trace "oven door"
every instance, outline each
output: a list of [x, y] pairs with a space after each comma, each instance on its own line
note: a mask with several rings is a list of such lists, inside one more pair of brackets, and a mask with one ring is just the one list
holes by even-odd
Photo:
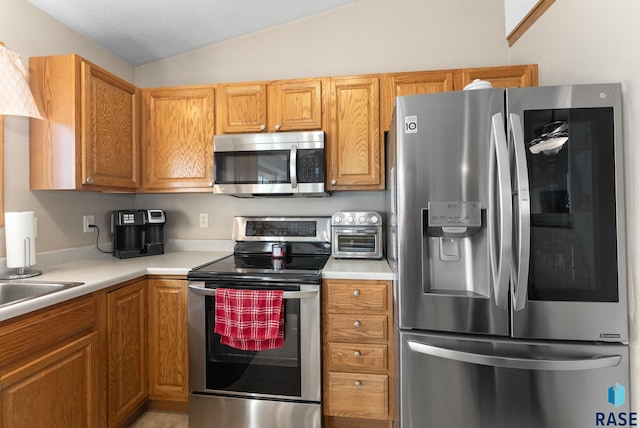
[[335, 258], [365, 258], [378, 259], [382, 257], [381, 228], [376, 228], [358, 227], [354, 228], [342, 227], [333, 227], [332, 253]]
[[197, 393], [318, 402], [321, 400], [320, 325], [320, 304], [319, 285], [301, 284], [297, 285], [285, 284], [269, 286], [284, 290], [285, 328], [283, 348], [260, 351], [245, 351], [222, 345], [218, 334], [214, 333], [215, 288], [258, 288], [255, 283], [234, 282], [230, 283], [219, 283], [189, 282], [189, 334], [190, 390]]

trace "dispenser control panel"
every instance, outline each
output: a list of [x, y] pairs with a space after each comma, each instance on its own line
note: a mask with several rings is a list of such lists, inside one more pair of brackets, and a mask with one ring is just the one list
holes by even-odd
[[429, 227], [478, 227], [482, 226], [480, 201], [463, 201], [461, 202], [429, 202], [428, 211], [429, 209], [429, 218], [428, 223]]

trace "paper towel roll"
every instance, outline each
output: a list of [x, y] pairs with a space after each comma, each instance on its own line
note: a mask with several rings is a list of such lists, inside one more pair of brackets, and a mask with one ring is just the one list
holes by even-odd
[[[6, 245], [6, 263], [8, 268], [17, 268], [33, 266], [36, 262], [35, 241], [35, 219], [33, 210], [25, 212], [5, 212], [5, 219]], [[29, 238], [27, 243], [25, 238]]]

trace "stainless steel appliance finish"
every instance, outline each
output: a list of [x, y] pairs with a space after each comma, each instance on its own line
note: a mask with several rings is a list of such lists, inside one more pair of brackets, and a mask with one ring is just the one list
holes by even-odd
[[[195, 268], [189, 274], [189, 328], [190, 390], [189, 403], [190, 427], [243, 428], [249, 427], [276, 428], [321, 427], [321, 381], [320, 272], [331, 251], [328, 217], [235, 217], [233, 235], [236, 240], [233, 255]], [[284, 293], [285, 322], [284, 347], [261, 351], [242, 351], [221, 344], [219, 336], [213, 332], [216, 288], [270, 289], [282, 289]], [[284, 246], [286, 250], [284, 257], [272, 258], [273, 245]]]
[[214, 193], [244, 197], [259, 196], [328, 196], [324, 186], [325, 154], [324, 146], [325, 138], [323, 131], [299, 132], [239, 134], [215, 135], [214, 140]]
[[332, 235], [332, 253], [334, 257], [339, 258], [370, 259], [380, 259], [383, 255], [383, 226], [382, 216], [376, 212], [353, 211], [337, 212], [331, 217]]
[[426, 425], [504, 428], [515, 426], [580, 427], [593, 425], [596, 412], [628, 412], [628, 401], [616, 408], [607, 402], [607, 389], [629, 383], [626, 268], [620, 84], [608, 84], [514, 89], [490, 89], [398, 97], [388, 141], [388, 258], [394, 273], [400, 349], [398, 419], [402, 428], [421, 427]]

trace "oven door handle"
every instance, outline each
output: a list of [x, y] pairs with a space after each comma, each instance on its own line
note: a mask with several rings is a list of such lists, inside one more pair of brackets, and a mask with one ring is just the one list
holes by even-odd
[[[313, 298], [318, 294], [318, 290], [310, 290], [306, 291], [285, 291], [283, 294], [283, 299], [302, 299]], [[216, 296], [216, 288], [205, 288], [194, 285], [188, 285], [189, 289], [197, 294], [207, 296]]]

